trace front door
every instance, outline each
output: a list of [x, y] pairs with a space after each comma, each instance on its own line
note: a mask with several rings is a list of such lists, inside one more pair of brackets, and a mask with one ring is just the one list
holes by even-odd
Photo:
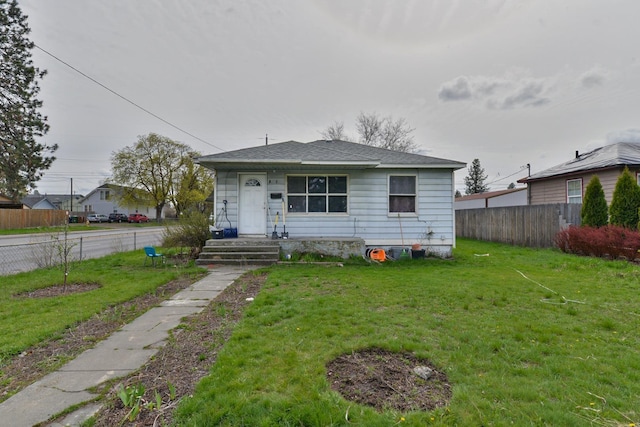
[[266, 174], [239, 174], [239, 201], [238, 224], [238, 233], [246, 235], [266, 235]]

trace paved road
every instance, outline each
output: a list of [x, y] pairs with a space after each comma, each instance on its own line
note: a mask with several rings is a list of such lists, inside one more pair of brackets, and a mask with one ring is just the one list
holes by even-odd
[[[132, 250], [141, 248], [147, 245], [159, 245], [162, 239], [164, 227], [147, 227], [136, 229], [129, 228], [123, 229], [70, 232], [67, 238], [67, 244], [70, 248], [70, 256], [75, 260], [101, 257], [115, 252]], [[54, 259], [59, 259], [58, 251], [64, 247], [64, 234], [44, 234], [0, 236], [0, 275], [4, 275], [27, 271], [50, 265]]]

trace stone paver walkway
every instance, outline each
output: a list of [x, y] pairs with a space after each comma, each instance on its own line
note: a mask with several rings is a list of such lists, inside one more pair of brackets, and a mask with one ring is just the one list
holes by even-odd
[[[200, 312], [238, 277], [245, 272], [247, 268], [228, 266], [216, 266], [207, 276], [147, 312], [92, 348], [84, 352], [58, 370], [44, 377], [0, 404], [0, 426], [29, 427], [43, 422], [75, 405], [90, 401], [98, 397], [88, 390], [106, 381], [126, 376], [142, 367], [165, 343], [170, 331], [178, 326], [183, 318]], [[101, 406], [97, 403], [91, 403], [70, 414], [60, 423], [51, 423], [51, 427], [78, 426], [96, 412]]]

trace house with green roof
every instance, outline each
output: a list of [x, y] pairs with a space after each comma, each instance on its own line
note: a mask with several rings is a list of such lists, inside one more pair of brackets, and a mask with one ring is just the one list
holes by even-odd
[[286, 229], [289, 238], [362, 238], [367, 247], [392, 248], [419, 243], [442, 255], [449, 255], [455, 245], [454, 196], [454, 171], [466, 167], [465, 163], [439, 158], [379, 148], [351, 142], [318, 140], [306, 143], [291, 141], [231, 151], [199, 157], [195, 161], [215, 172], [214, 204], [215, 220], [217, 226], [235, 228], [240, 237], [270, 237], [275, 226], [280, 233]]

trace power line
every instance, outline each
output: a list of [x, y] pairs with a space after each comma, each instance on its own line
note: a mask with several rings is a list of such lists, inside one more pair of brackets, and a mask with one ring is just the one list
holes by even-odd
[[221, 151], [225, 151], [223, 149], [198, 137], [163, 118], [124, 96], [88, 75], [51, 53], [36, 44], [33, 44], [36, 48], [68, 67], [79, 74], [125, 101], [148, 114], [157, 119], [179, 131], [197, 140]]
[[526, 166], [521, 166], [519, 170], [511, 174], [498, 179], [496, 179], [492, 181], [487, 183], [487, 185], [493, 184], [515, 175], [519, 173], [524, 169], [528, 167]]

